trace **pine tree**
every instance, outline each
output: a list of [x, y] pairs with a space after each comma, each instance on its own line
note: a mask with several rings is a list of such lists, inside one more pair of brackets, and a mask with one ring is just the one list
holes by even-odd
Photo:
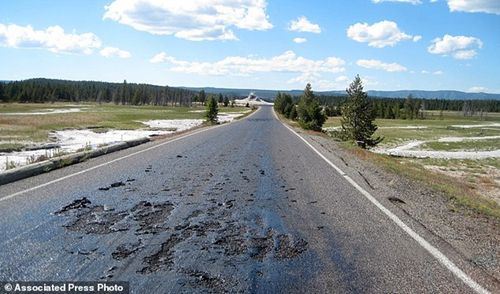
[[283, 113], [284, 111], [284, 98], [281, 92], [278, 92], [275, 98], [273, 106], [274, 110], [278, 112], [279, 113]]
[[284, 115], [288, 118], [291, 108], [295, 106], [294, 105], [292, 98], [289, 94], [278, 92], [276, 97], [274, 101], [274, 109], [279, 113]]
[[223, 103], [224, 107], [227, 107], [228, 106], [230, 102], [228, 96], [225, 96], [224, 99]]
[[297, 109], [297, 116], [300, 124], [302, 128], [317, 131], [321, 131], [323, 123], [325, 122], [326, 118], [323, 113], [319, 103], [319, 99], [313, 93], [311, 85], [308, 83], [305, 88], [304, 93], [299, 101]]
[[0, 81], [0, 102], [6, 102], [7, 98], [6, 100], [4, 93], [4, 89], [3, 82]]
[[207, 102], [206, 113], [206, 117], [207, 121], [213, 124], [217, 123], [218, 108], [218, 104], [216, 98], [212, 96], [210, 96]]
[[291, 104], [291, 108], [289, 112], [287, 117], [292, 120], [296, 120], [297, 118], [297, 106], [296, 108], [295, 104]]
[[404, 105], [405, 113], [405, 118], [408, 119], [413, 120], [414, 116], [414, 105], [413, 96], [410, 94], [409, 94], [405, 101]]
[[381, 137], [371, 138], [377, 129], [377, 126], [373, 123], [377, 114], [374, 112], [372, 103], [368, 100], [368, 96], [363, 90], [362, 82], [358, 74], [347, 90], [348, 97], [342, 108], [342, 117], [341, 122], [342, 126], [341, 137], [345, 140], [351, 140], [356, 142], [360, 146], [364, 148], [368, 146], [373, 147], [382, 141]]
[[206, 98], [206, 94], [204, 90], [201, 90], [199, 94], [199, 100], [204, 106], [205, 104]]

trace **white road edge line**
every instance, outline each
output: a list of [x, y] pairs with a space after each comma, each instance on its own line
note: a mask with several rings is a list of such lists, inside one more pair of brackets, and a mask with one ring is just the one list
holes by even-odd
[[50, 185], [88, 172], [108, 165], [134, 156], [160, 147], [192, 136], [197, 134], [229, 125], [234, 122], [238, 122], [248, 118], [258, 112], [260, 110], [257, 110], [242, 119], [212, 127], [208, 127], [204, 129], [190, 133], [156, 145], [124, 156], [92, 167], [72, 174], [68, 175], [62, 177], [31, 188], [20, 191], [1, 198], [0, 197], [0, 202], [5, 201], [12, 198]]
[[290, 127], [279, 120], [274, 110], [273, 111], [274, 116], [290, 131], [304, 142], [309, 147], [342, 176], [355, 188], [387, 216], [399, 227], [427, 251], [445, 267], [468, 286], [477, 293], [482, 293], [486, 294], [491, 292], [481, 286], [465, 273], [441, 252], [408, 226], [392, 212], [385, 207], [368, 192], [364, 189], [343, 171], [329, 160], [305, 139]]

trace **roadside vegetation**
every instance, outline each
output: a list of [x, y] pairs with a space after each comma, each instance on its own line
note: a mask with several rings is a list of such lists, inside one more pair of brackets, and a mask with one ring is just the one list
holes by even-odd
[[[340, 107], [342, 116], [341, 121], [342, 128], [335, 132], [336, 136], [342, 140], [354, 142], [363, 148], [372, 147], [378, 144], [382, 139], [381, 137], [373, 138], [372, 136], [378, 128], [373, 122], [375, 119], [376, 114], [374, 110], [372, 101], [368, 100], [368, 96], [363, 90], [362, 82], [359, 76], [356, 77], [347, 90], [347, 97], [344, 102]], [[274, 106], [275, 111], [289, 119], [298, 123], [303, 129], [317, 131], [323, 131], [323, 126], [327, 118], [327, 114], [331, 112], [327, 106], [321, 104], [319, 99], [313, 93], [311, 84], [308, 83], [305, 88], [297, 103], [295, 103], [291, 96], [283, 93], [278, 93], [275, 99]]]
[[[444, 193], [459, 204], [463, 205], [485, 214], [500, 217], [500, 157], [459, 159], [443, 158], [432, 158], [433, 152], [471, 152], [472, 156], [475, 152], [490, 151], [498, 151], [500, 147], [500, 113], [482, 113], [488, 117], [487, 121], [482, 120], [480, 114], [464, 117], [462, 111], [452, 112], [446, 112], [441, 115], [438, 111], [426, 111], [423, 115], [424, 119], [376, 119], [374, 123], [379, 126], [374, 136], [384, 137], [384, 141], [374, 151], [378, 152], [404, 145], [409, 142], [424, 141], [424, 143], [413, 150], [429, 151], [429, 156], [425, 158], [401, 157], [394, 157], [389, 155], [362, 151], [349, 144], [340, 144], [361, 158], [372, 161], [393, 172], [418, 180]], [[335, 132], [341, 128], [341, 117], [329, 117], [324, 127], [327, 134]]]
[[[500, 101], [478, 100], [463, 100], [421, 99], [410, 96], [404, 99], [375, 98], [371, 99], [363, 90], [361, 80], [357, 76], [347, 91], [347, 96], [314, 96], [315, 102], [326, 119], [321, 127], [323, 132], [339, 142], [340, 146], [361, 159], [370, 161], [392, 172], [418, 181], [448, 196], [451, 210], [461, 207], [466, 207], [483, 214], [500, 218], [500, 128]], [[312, 130], [300, 120], [301, 115], [298, 105], [307, 100], [311, 88], [309, 84], [301, 97], [295, 97], [282, 93], [278, 93], [274, 107], [277, 113], [288, 119], [288, 124]], [[422, 157], [406, 156], [402, 150], [410, 154], [414, 153]], [[492, 152], [480, 157], [478, 152]], [[461, 158], [448, 158], [456, 154]], [[370, 151], [363, 149], [370, 147]]]
[[326, 120], [326, 116], [323, 111], [319, 101], [312, 91], [311, 84], [307, 84], [303, 94], [298, 101], [298, 104], [294, 103], [290, 95], [278, 93], [274, 104], [274, 109], [279, 113], [283, 115], [287, 118], [298, 122], [301, 127], [307, 130], [321, 131], [323, 125]]
[[[216, 97], [210, 97], [207, 103], [206, 109], [206, 113], [205, 115], [207, 122], [213, 124], [217, 123], [218, 108], [218, 104], [215, 98]], [[218, 99], [222, 101], [220, 102], [223, 103], [223, 102], [222, 98]], [[222, 96], [223, 95], [219, 96], [222, 97]]]
[[373, 147], [382, 141], [382, 137], [372, 138], [378, 127], [374, 124], [375, 114], [371, 101], [368, 100], [368, 96], [363, 90], [362, 82], [358, 74], [347, 90], [348, 96], [341, 109], [342, 116], [341, 121], [341, 130], [334, 133], [336, 136], [345, 141], [355, 142], [359, 146], [363, 148]]
[[[396, 158], [391, 156], [378, 154], [354, 146], [349, 144], [342, 144], [350, 153], [363, 160], [367, 160], [393, 173], [418, 181], [434, 190], [442, 193], [450, 199], [449, 210], [454, 211], [463, 207], [470, 209], [474, 212], [500, 219], [500, 206], [499, 202], [494, 200], [494, 194], [491, 193], [491, 189], [498, 191], [498, 173], [496, 176], [496, 180], [489, 177], [478, 177], [473, 173], [464, 168], [462, 161], [452, 160], [439, 160], [442, 170], [440, 171], [433, 169], [426, 168], [431, 164], [433, 165], [437, 163], [435, 159], [425, 159], [421, 160]], [[485, 169], [489, 169], [491, 167], [490, 163], [498, 166], [499, 162], [497, 158], [483, 161], [474, 160], [468, 163], [474, 165], [479, 173], [483, 173]], [[447, 172], [451, 170], [459, 170], [468, 174], [464, 177], [470, 179], [465, 181], [463, 176], [457, 177]], [[490, 186], [485, 188], [485, 183]], [[488, 192], [484, 190], [486, 188]]]

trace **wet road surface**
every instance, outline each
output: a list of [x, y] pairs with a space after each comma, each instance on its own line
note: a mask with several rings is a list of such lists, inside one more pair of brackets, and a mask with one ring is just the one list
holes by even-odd
[[327, 293], [401, 293], [420, 292], [467, 293], [472, 291], [438, 262], [399, 228], [275, 118], [270, 107], [264, 107], [246, 119], [202, 132], [127, 158], [2, 201], [2, 197], [119, 157], [121, 153], [101, 157], [85, 163], [0, 187], [0, 280], [96, 281], [101, 280], [129, 281], [133, 293], [231, 292], [258, 293], [322, 292]]

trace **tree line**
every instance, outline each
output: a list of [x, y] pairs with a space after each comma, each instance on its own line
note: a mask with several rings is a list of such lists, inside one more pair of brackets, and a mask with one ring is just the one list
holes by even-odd
[[127, 83], [125, 80], [123, 83], [114, 83], [91, 81], [72, 81], [49, 79], [29, 79], [29, 80], [6, 82], [0, 82], [0, 102], [40, 103], [63, 102], [86, 102], [111, 103], [125, 105], [157, 105], [188, 106], [192, 104], [198, 94], [197, 92], [181, 88], [165, 86], [159, 86], [144, 84]]
[[[479, 115], [488, 112], [500, 112], [500, 100], [459, 100], [437, 99], [428, 99], [416, 98], [411, 95], [405, 98], [381, 98], [377, 97], [373, 98], [368, 98], [373, 104], [373, 108], [376, 118], [395, 119], [411, 119], [424, 118], [427, 111], [436, 111], [440, 112], [447, 111], [458, 111], [463, 112], [464, 116], [468, 116]], [[342, 106], [348, 98], [347, 96], [318, 96], [320, 103], [325, 106], [325, 113], [329, 116], [340, 116]]]
[[193, 103], [194, 102], [204, 105], [208, 104], [212, 98], [215, 99], [215, 102], [226, 107], [230, 104], [233, 108], [235, 103], [235, 101], [233, 100], [237, 99], [237, 97], [233, 97], [230, 99], [227, 95], [223, 95], [222, 93], [217, 94], [219, 95], [212, 94], [208, 94], [204, 91], [206, 90], [201, 90], [201, 91], [195, 94], [193, 99]]

